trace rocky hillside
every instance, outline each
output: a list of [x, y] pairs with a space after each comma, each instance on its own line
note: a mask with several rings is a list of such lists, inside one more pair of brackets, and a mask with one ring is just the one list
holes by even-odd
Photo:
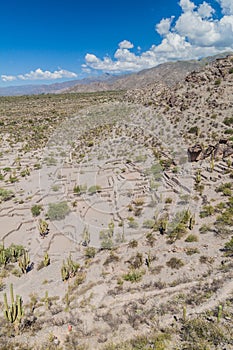
[[[176, 125], [188, 144], [191, 145], [195, 142], [200, 144], [203, 152], [203, 144], [207, 145], [211, 144], [214, 150], [214, 144], [220, 139], [231, 139], [233, 132], [232, 126], [233, 124], [233, 104], [232, 100], [233, 92], [233, 54], [225, 58], [218, 59], [208, 65], [198, 72], [193, 72], [186, 76], [185, 80], [179, 83], [174, 87], [166, 87], [162, 85], [152, 84], [144, 89], [129, 90], [125, 96], [131, 102], [143, 104], [145, 106], [152, 106], [158, 114], [162, 114], [166, 116], [172, 124]], [[200, 159], [206, 156], [202, 153], [199, 157]]]

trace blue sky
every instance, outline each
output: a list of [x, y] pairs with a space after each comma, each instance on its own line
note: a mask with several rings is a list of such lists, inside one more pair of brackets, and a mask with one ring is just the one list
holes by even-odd
[[80, 79], [86, 76], [107, 72], [113, 74], [135, 72], [170, 60], [197, 58], [228, 50], [233, 50], [233, 0], [170, 0], [116, 1], [90, 0], [86, 2], [77, 0], [29, 0], [9, 0], [0, 2], [0, 86], [58, 82], [71, 79]]

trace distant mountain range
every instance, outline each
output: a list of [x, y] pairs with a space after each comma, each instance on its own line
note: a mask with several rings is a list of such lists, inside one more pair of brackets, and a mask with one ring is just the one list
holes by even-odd
[[91, 77], [79, 80], [68, 81], [60, 83], [37, 85], [25, 85], [4, 87], [0, 88], [0, 96], [13, 96], [38, 94], [57, 93], [90, 92], [116, 90], [128, 90], [138, 88], [143, 88], [150, 84], [155, 82], [166, 85], [171, 86], [184, 79], [190, 72], [199, 70], [201, 68], [206, 64], [213, 61], [217, 58], [224, 57], [231, 53], [223, 53], [218, 55], [212, 56], [198, 60], [181, 61], [164, 63], [152, 68], [143, 70], [137, 73], [127, 74], [115, 76], [108, 74], [104, 74], [97, 77]]
[[104, 74], [97, 77], [92, 77], [86, 78], [79, 80], [66, 81], [66, 82], [50, 84], [42, 84], [32, 85], [34, 84], [16, 86], [0, 87], [0, 96], [14, 96], [39, 94], [56, 93], [65, 92], [71, 88], [77, 85], [86, 86], [98, 83], [99, 82], [103, 82], [107, 81], [110, 83], [114, 81], [117, 77], [112, 76], [108, 74]]

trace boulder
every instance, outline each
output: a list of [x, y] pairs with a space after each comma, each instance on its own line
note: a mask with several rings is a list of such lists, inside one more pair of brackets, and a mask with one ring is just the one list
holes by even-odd
[[188, 155], [189, 161], [193, 162], [196, 161], [203, 159], [202, 157], [203, 155], [203, 149], [201, 145], [199, 144], [197, 144], [193, 146], [188, 148]]

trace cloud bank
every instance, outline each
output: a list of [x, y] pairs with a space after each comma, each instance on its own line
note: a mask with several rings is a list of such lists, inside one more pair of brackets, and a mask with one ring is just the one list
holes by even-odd
[[95, 55], [91, 53], [87, 53], [85, 57], [85, 64], [82, 65], [84, 71], [99, 70], [110, 73], [135, 72], [144, 69], [149, 68], [168, 61], [195, 59], [219, 53], [225, 51], [233, 51], [233, 0], [217, 0], [221, 8], [221, 13], [217, 16], [216, 11], [210, 4], [205, 1], [198, 6], [193, 2], [189, 0], [180, 0], [179, 4], [182, 10], [181, 14], [176, 20], [174, 16], [167, 18], [163, 18], [159, 23], [155, 25], [155, 29], [161, 37], [161, 42], [157, 45], [152, 45], [149, 50], [138, 54], [131, 52], [135, 45], [126, 39], [120, 42], [116, 51], [113, 59], [109, 57], [99, 58]]
[[1, 75], [1, 77], [2, 81], [7, 82], [11, 82], [17, 80], [33, 80], [31, 81], [38, 80], [54, 80], [64, 78], [76, 78], [77, 74], [76, 73], [61, 69], [53, 72], [47, 71], [49, 70], [44, 71], [39, 68], [34, 71], [30, 71], [29, 73], [17, 75], [16, 76], [10, 75]]

